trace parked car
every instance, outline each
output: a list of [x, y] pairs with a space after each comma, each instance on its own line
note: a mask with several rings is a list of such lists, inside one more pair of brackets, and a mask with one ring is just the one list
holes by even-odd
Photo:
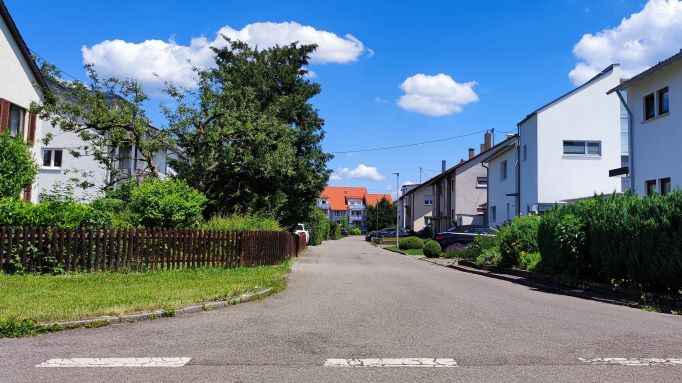
[[485, 236], [494, 236], [497, 234], [497, 230], [493, 228], [481, 226], [461, 226], [451, 228], [444, 232], [437, 233], [434, 238], [441, 246], [442, 249], [446, 249], [453, 245], [460, 245], [464, 246], [472, 242], [476, 236], [482, 235]]
[[[396, 230], [394, 229], [384, 229], [379, 232], [379, 236], [385, 238], [397, 237], [396, 236]], [[398, 233], [398, 237], [407, 237], [413, 235], [413, 232], [408, 230], [400, 229]]]
[[306, 228], [304, 224], [298, 224], [295, 229], [294, 234], [299, 235], [304, 235], [306, 242], [306, 244], [309, 244], [310, 236], [309, 232]]

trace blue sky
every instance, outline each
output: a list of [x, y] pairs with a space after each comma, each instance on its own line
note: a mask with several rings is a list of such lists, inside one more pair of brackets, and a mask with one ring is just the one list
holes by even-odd
[[[674, 17], [655, 34], [666, 41], [642, 42], [647, 50], [635, 60], [622, 52], [629, 38], [615, 27], [630, 28], [632, 34], [647, 33], [654, 18], [644, 14], [645, 0], [603, 0], [501, 1], [497, 2], [447, 1], [404, 2], [390, 1], [190, 1], [119, 1], [115, 3], [83, 0], [63, 0], [56, 7], [52, 1], [5, 0], [31, 49], [72, 76], [83, 78], [83, 46], [88, 47], [107, 70], [124, 70], [102, 60], [124, 57], [135, 45], [148, 40], [173, 41], [173, 45], [188, 46], [192, 38], [204, 36], [212, 42], [220, 28], [227, 26], [237, 31], [255, 22], [295, 22], [318, 33], [328, 32], [346, 46], [334, 47], [310, 67], [322, 88], [322, 94], [313, 101], [326, 121], [324, 149], [332, 152], [379, 146], [405, 144], [495, 128], [498, 142], [505, 132], [514, 131], [516, 123], [532, 110], [569, 89], [604, 63], [621, 58], [629, 69], [634, 71], [678, 50], [682, 9], [677, 1], [651, 0]], [[443, 158], [451, 165], [466, 156], [468, 146], [478, 149], [483, 138], [481, 134], [447, 142], [397, 150], [336, 155], [329, 167], [338, 171], [332, 185], [363, 185], [376, 192], [395, 191], [395, 179], [391, 172], [400, 171], [402, 181], [418, 181], [418, 167], [424, 167], [424, 178], [437, 173]], [[400, 84], [419, 73], [434, 81], [426, 85], [414, 80], [415, 98], [424, 89], [445, 105], [445, 115], [434, 116], [428, 106], [401, 107], [397, 102], [404, 94]], [[116, 48], [102, 45], [98, 54], [93, 47], [116, 38], [133, 45]], [[582, 39], [585, 34], [596, 34], [604, 29], [608, 32], [598, 39]], [[623, 25], [620, 21], [634, 14], [633, 23]], [[568, 77], [579, 62], [586, 64]], [[428, 77], [443, 73], [447, 77], [436, 79]], [[337, 53], [351, 54], [351, 58], [333, 55]]]

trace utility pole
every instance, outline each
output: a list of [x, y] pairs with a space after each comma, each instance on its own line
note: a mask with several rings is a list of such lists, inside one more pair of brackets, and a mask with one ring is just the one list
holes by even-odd
[[[397, 211], [397, 206], [396, 208], [396, 247], [399, 247], [399, 215]], [[395, 200], [397, 204], [397, 202], [399, 198], [399, 172], [392, 173], [396, 175], [396, 200]]]

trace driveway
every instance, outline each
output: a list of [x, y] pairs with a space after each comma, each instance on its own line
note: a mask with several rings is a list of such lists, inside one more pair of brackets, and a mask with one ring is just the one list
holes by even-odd
[[[263, 301], [248, 303], [222, 310], [160, 320], [69, 331], [30, 338], [0, 340], [0, 382], [116, 382], [120, 381], [237, 382], [324, 382], [328, 381], [367, 382], [457, 381], [486, 382], [604, 382], [609, 381], [682, 382], [682, 367], [673, 360], [650, 360], [646, 358], [682, 358], [682, 317], [650, 312], [573, 297], [543, 292], [508, 282], [460, 272], [373, 247], [359, 238], [348, 238], [312, 248], [295, 265], [286, 291]], [[192, 359], [180, 368], [35, 368], [39, 364], [54, 358], [117, 358], [175, 357]], [[365, 359], [365, 363], [403, 364], [405, 360], [397, 358], [437, 358], [454, 368], [368, 367], [324, 367], [325, 361], [333, 364], [360, 363], [346, 359]], [[624, 365], [657, 362], [652, 366]], [[608, 362], [601, 358], [628, 358]], [[376, 362], [376, 357], [397, 359]]]

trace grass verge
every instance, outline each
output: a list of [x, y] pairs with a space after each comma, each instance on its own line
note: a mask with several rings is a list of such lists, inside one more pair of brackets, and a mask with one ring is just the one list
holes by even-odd
[[399, 247], [395, 246], [387, 246], [383, 248], [385, 249], [394, 252], [395, 252], [407, 255], [416, 256], [423, 256], [423, 250], [421, 249], [412, 249], [402, 250], [397, 248]]
[[43, 322], [84, 319], [105, 315], [114, 315], [158, 309], [174, 309], [202, 301], [227, 299], [257, 288], [273, 288], [275, 292], [284, 289], [292, 261], [288, 261], [280, 265], [230, 269], [208, 268], [138, 273], [84, 273], [55, 276], [29, 275], [0, 275], [0, 337], [30, 335], [58, 329], [46, 329], [35, 322]]

